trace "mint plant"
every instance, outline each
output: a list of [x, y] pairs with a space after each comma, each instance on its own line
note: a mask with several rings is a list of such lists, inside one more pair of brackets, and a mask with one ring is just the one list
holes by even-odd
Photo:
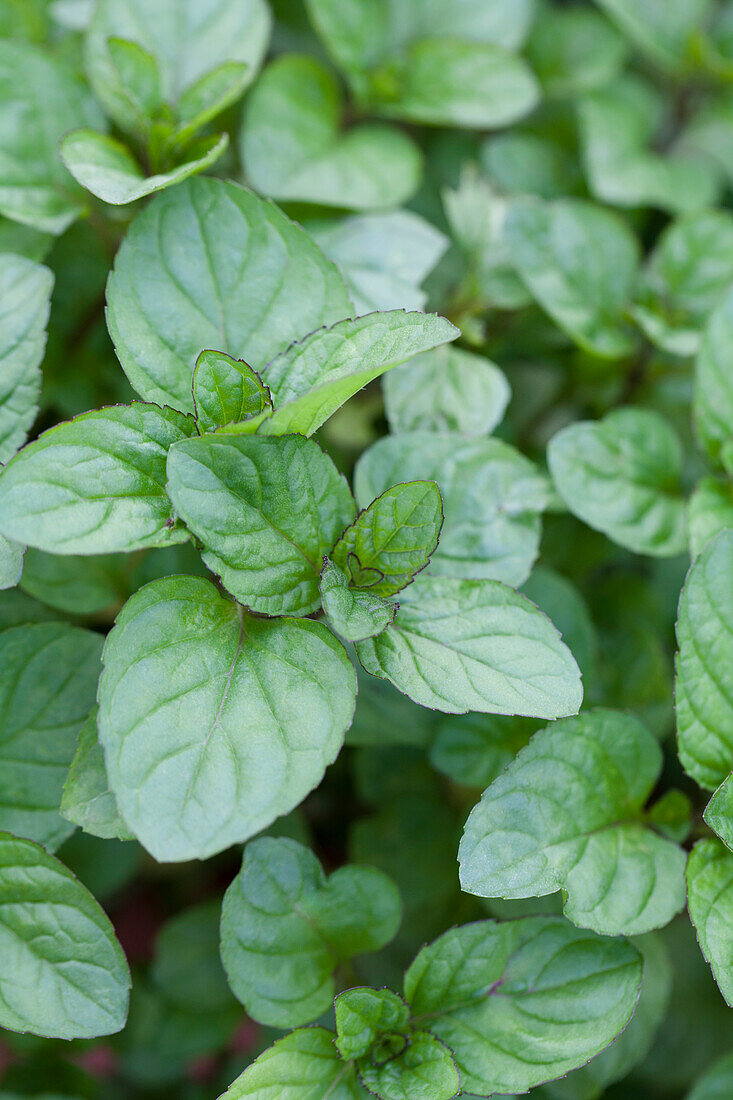
[[711, 1100], [731, 1094], [733, 971], [733, 244], [730, 6], [718, 0], [661, 5], [650, 0], [338, 0], [53, 0], [0, 0], [0, 1100], [478, 1100]]

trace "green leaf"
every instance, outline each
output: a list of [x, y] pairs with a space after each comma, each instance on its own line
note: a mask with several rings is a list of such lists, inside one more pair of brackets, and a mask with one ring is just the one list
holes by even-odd
[[342, 1061], [333, 1043], [333, 1033], [320, 1027], [300, 1028], [277, 1041], [246, 1068], [219, 1100], [285, 1100], [367, 1100], [368, 1095], [359, 1084], [353, 1065]]
[[713, 829], [729, 848], [733, 851], [733, 775], [730, 775], [721, 785], [714, 794], [704, 812], [704, 821]]
[[113, 138], [89, 129], [76, 129], [62, 139], [60, 150], [63, 162], [80, 185], [105, 202], [115, 205], [124, 205], [166, 188], [208, 168], [222, 156], [228, 146], [228, 134], [221, 134], [204, 138], [187, 151], [187, 160], [169, 171], [147, 175], [127, 146]]
[[63, 817], [92, 835], [106, 839], [133, 840], [134, 836], [121, 817], [116, 799], [109, 786], [102, 747], [99, 742], [97, 723], [97, 707], [95, 706], [81, 729], [75, 754], [64, 784], [60, 810]]
[[[318, 860], [309, 849], [291, 839], [266, 837], [247, 844], [241, 871], [227, 890], [222, 909], [222, 957], [232, 990], [255, 1020], [274, 1027], [289, 1027], [309, 1022], [331, 1007], [335, 990], [334, 971], [353, 957], [378, 950], [393, 938], [402, 919], [399, 891], [384, 873], [369, 867], [343, 866], [327, 878]], [[273, 944], [277, 944], [277, 967], [273, 967]]]
[[632, 716], [608, 710], [598, 710], [554, 724], [538, 733], [485, 792], [468, 818], [459, 853], [462, 889], [479, 896], [509, 898], [541, 896], [564, 890], [564, 913], [576, 924], [607, 935], [638, 934], [666, 925], [685, 904], [685, 853], [676, 845], [652, 832], [644, 825], [643, 808], [661, 772], [662, 754], [655, 738]]
[[179, 125], [175, 134], [175, 141], [179, 148], [186, 143], [205, 125], [225, 109], [237, 101], [253, 79], [252, 66], [243, 62], [225, 61], [202, 76], [182, 93], [178, 106]]
[[250, 364], [258, 372], [296, 339], [324, 324], [332, 324], [353, 312], [346, 288], [335, 266], [326, 260], [306, 234], [275, 207], [233, 183], [199, 176], [158, 195], [134, 222], [117, 255], [107, 288], [107, 322], [122, 367], [136, 390], [147, 399], [163, 402], [192, 413], [191, 376], [201, 349], [215, 348]]
[[712, 7], [711, 0], [679, 0], [671, 7], [662, 0], [596, 0], [599, 4], [640, 51], [663, 69], [679, 72], [685, 69], [690, 59], [690, 45], [694, 31], [705, 24], [706, 18]]
[[294, 344], [267, 365], [263, 378], [271, 392], [275, 410], [272, 416], [264, 420], [261, 431], [269, 435], [297, 432], [310, 436], [345, 402], [370, 382], [419, 353], [456, 339], [460, 332], [448, 320], [435, 314], [394, 310], [341, 321], [329, 328], [320, 329]]
[[[479, 161], [491, 187], [483, 181], [489, 195], [494, 188], [504, 197], [535, 194], [542, 198], [555, 198], [578, 191], [579, 174], [576, 166], [566, 150], [552, 138], [517, 129], [496, 134], [484, 140], [479, 148]], [[490, 202], [495, 211], [510, 204], [492, 194]]]
[[704, 477], [698, 483], [688, 501], [687, 512], [687, 522], [690, 550], [693, 558], [699, 555], [711, 539], [727, 528], [733, 528], [733, 485], [728, 481], [724, 481], [714, 477]]
[[171, 448], [168, 461], [168, 490], [177, 513], [207, 548], [201, 557], [239, 602], [264, 615], [308, 614], [319, 607], [319, 577], [323, 562], [346, 525], [354, 518], [355, 506], [346, 481], [317, 443], [299, 436], [204, 435]]
[[733, 345], [733, 292], [729, 292], [711, 315], [705, 328], [699, 354], [695, 366], [694, 422], [698, 437], [711, 458], [719, 464], [723, 457], [721, 451], [733, 438], [733, 385], [729, 369], [730, 356]]
[[488, 359], [452, 346], [444, 346], [422, 354], [409, 363], [386, 376], [383, 383], [386, 412], [392, 432], [431, 431], [455, 432], [469, 437], [489, 435], [502, 420], [511, 395], [509, 383], [500, 369]]
[[550, 203], [527, 198], [514, 201], [508, 213], [504, 231], [512, 263], [536, 301], [565, 332], [584, 349], [599, 357], [614, 359], [625, 357], [634, 351], [635, 340], [624, 319], [636, 276], [639, 254], [637, 241], [627, 226], [612, 213], [583, 200], [563, 199]]
[[[223, 1012], [234, 1009], [238, 1017], [241, 1013], [230, 991], [220, 957], [220, 902], [218, 898], [199, 903], [178, 913], [166, 922], [156, 938], [155, 953], [150, 973], [155, 986], [162, 991], [168, 1001], [178, 1007], [203, 1013]], [[195, 1003], [191, 1002], [195, 990]]]
[[0, 591], [14, 588], [19, 582], [23, 574], [25, 547], [0, 535]]
[[109, 921], [93, 897], [63, 865], [32, 842], [0, 833], [0, 947], [4, 963], [0, 977], [0, 1025], [10, 1030], [66, 1039], [94, 1037], [118, 1032], [125, 1024], [130, 982], [129, 969]]
[[445, 718], [438, 726], [429, 754], [432, 766], [459, 784], [482, 789], [494, 781], [527, 743], [537, 728], [537, 722], [533, 720], [490, 715], [468, 714]]
[[626, 407], [609, 412], [601, 421], [581, 421], [564, 428], [553, 437], [548, 447], [548, 464], [558, 492], [572, 513], [619, 544], [640, 554], [664, 557], [682, 553], [686, 549], [685, 508], [679, 487], [682, 459], [681, 447], [676, 434], [659, 413], [651, 410]]
[[269, 389], [265, 386], [257, 373], [242, 360], [236, 360], [222, 352], [205, 350], [198, 357], [193, 375], [192, 388], [196, 419], [200, 431], [205, 432], [233, 423], [245, 421], [262, 413], [272, 405]]
[[335, 1044], [342, 1058], [348, 1060], [366, 1055], [378, 1037], [384, 1034], [406, 1032], [410, 1022], [410, 1011], [403, 999], [388, 989], [372, 989], [365, 986], [345, 990], [337, 996], [334, 1003], [336, 1030]]
[[58, 142], [64, 133], [80, 124], [103, 129], [104, 120], [95, 102], [69, 65], [45, 50], [18, 42], [0, 41], [0, 101], [5, 105], [0, 122], [0, 148], [3, 152], [0, 167], [0, 213], [16, 221], [51, 234], [61, 234], [84, 209], [84, 196], [68, 174], [58, 156]]
[[699, 349], [703, 326], [710, 312], [718, 303], [733, 280], [733, 216], [722, 210], [691, 213], [682, 217], [665, 230], [645, 266], [633, 311], [634, 317], [649, 338], [661, 348], [677, 355], [694, 355]]
[[437, 38], [450, 36], [498, 45], [513, 51], [523, 44], [535, 13], [534, 0], [518, 0], [512, 3], [487, 4], [482, 0], [433, 0], [427, 5], [421, 0], [387, 0], [376, 8], [366, 0], [306, 0], [309, 14], [327, 49], [346, 72], [369, 68], [409, 41], [429, 35]]
[[427, 1031], [413, 1031], [408, 1037], [396, 1036], [391, 1040], [386, 1036], [377, 1042], [370, 1057], [362, 1058], [357, 1065], [360, 1078], [369, 1092], [385, 1100], [452, 1100], [460, 1094], [460, 1077], [451, 1052], [445, 1044]]
[[110, 64], [124, 92], [127, 108], [131, 111], [136, 122], [136, 129], [141, 135], [146, 133], [151, 120], [160, 115], [164, 108], [164, 101], [160, 68], [155, 55], [134, 41], [112, 35], [108, 38], [107, 43]]
[[358, 588], [368, 589], [372, 594], [386, 597], [394, 595], [410, 584], [416, 575], [426, 567], [437, 546], [443, 521], [442, 501], [437, 485], [429, 480], [394, 485], [373, 501], [344, 532], [333, 548], [332, 559], [351, 579], [351, 583]]
[[373, 89], [375, 107], [381, 114], [415, 123], [485, 129], [507, 126], [526, 116], [537, 106], [540, 96], [539, 85], [530, 67], [517, 56], [491, 44], [466, 41], [450, 36], [445, 38], [424, 38], [411, 43], [393, 75], [388, 68], [386, 94], [381, 94], [380, 73], [375, 75]]
[[448, 247], [448, 239], [427, 220], [407, 209], [353, 215], [344, 219], [306, 222], [304, 227], [330, 260], [336, 264], [344, 277], [354, 302], [357, 316], [374, 311], [395, 309], [423, 310], [428, 294], [420, 287]]
[[638, 951], [624, 939], [607, 939], [577, 929], [560, 917], [533, 917], [501, 923], [481, 921], [450, 930], [420, 952], [405, 975], [405, 994], [415, 1021], [430, 1030], [452, 1050], [464, 1090], [481, 1095], [522, 1092], [580, 1066], [607, 1047], [628, 1023], [638, 998], [643, 966]]
[[356, 678], [343, 648], [322, 625], [309, 620], [265, 620], [246, 615], [205, 580], [192, 577], [171, 577], [148, 584], [127, 602], [107, 640], [99, 689], [99, 734], [105, 753], [109, 781], [124, 818], [139, 840], [161, 862], [205, 857], [248, 838], [297, 805], [320, 780], [327, 765], [336, 757], [353, 715]]
[[18, 255], [0, 254], [0, 463], [6, 463], [24, 442], [38, 411], [41, 382], [40, 365], [43, 357], [54, 276], [48, 268]]
[[62, 623], [41, 623], [21, 626], [0, 633], [0, 810], [0, 829], [28, 837], [53, 851], [73, 832], [73, 826], [58, 815], [64, 781], [75, 750], [78, 733], [94, 702], [103, 639], [98, 634]]
[[549, 620], [526, 599], [509, 588], [492, 581], [419, 576], [405, 592], [395, 622], [377, 638], [357, 643], [357, 654], [366, 671], [387, 680], [418, 704], [449, 713], [480, 712], [554, 718], [576, 713], [582, 700], [581, 677], [574, 660]]
[[152, 6], [141, 0], [101, 0], [96, 6], [86, 39], [86, 67], [94, 91], [108, 113], [124, 130], [140, 133], [139, 97], [134, 94], [139, 87], [139, 79], [131, 79], [130, 71], [120, 64], [110, 40], [123, 39], [131, 41], [154, 58], [159, 68], [162, 94], [168, 103], [190, 115], [190, 108], [186, 109], [186, 97], [201, 79], [226, 62], [246, 63], [249, 82], [254, 78], [267, 47], [270, 34], [271, 18], [266, 0], [226, 0], [204, 10], [196, 0], [160, 0]]
[[720, 173], [709, 156], [682, 149], [662, 154], [653, 151], [656, 136], [644, 107], [644, 86], [631, 79], [588, 98], [580, 105], [580, 129], [585, 169], [591, 192], [601, 201], [624, 207], [650, 206], [675, 214], [702, 209], [718, 201], [721, 184]]
[[703, 954], [712, 969], [713, 975], [727, 1004], [733, 1007], [733, 853], [717, 839], [706, 839], [698, 842], [689, 857], [687, 873], [689, 913]]
[[363, 508], [390, 487], [405, 481], [429, 480], [438, 483], [445, 517], [438, 546], [427, 570], [433, 576], [494, 579], [516, 586], [526, 581], [539, 549], [541, 515], [548, 498], [548, 482], [533, 463], [508, 444], [494, 439], [467, 439], [449, 432], [411, 432], [383, 438], [365, 452], [357, 463], [354, 483], [357, 502]]
[[548, 7], [540, 9], [527, 45], [527, 56], [547, 97], [557, 99], [576, 97], [589, 93], [604, 85], [617, 74], [627, 59], [629, 51], [624, 39], [606, 19], [596, 11], [580, 7]]
[[65, 554], [91, 554], [130, 550], [185, 541], [187, 531], [175, 526], [171, 505], [165, 490], [167, 448], [195, 432], [194, 421], [168, 408], [136, 403], [89, 412], [49, 429], [12, 459], [0, 476], [0, 532], [7, 537], [50, 552]]
[[456, 189], [445, 188], [441, 196], [452, 235], [464, 258], [467, 270], [464, 278], [471, 296], [486, 306], [512, 310], [527, 307], [533, 299], [513, 267], [513, 258], [505, 235], [506, 221], [511, 202], [497, 194], [496, 190], [479, 173], [476, 165], [468, 164], [462, 168]]
[[695, 1083], [693, 1090], [688, 1095], [687, 1100], [727, 1100], [733, 1085], [733, 1052], [717, 1060]]
[[117, 608], [131, 592], [129, 572], [129, 560], [125, 554], [81, 555], [48, 554], [30, 547], [26, 552], [22, 582], [23, 591], [51, 607], [76, 615], [91, 615]]
[[240, 148], [247, 179], [257, 191], [281, 201], [301, 201], [358, 210], [380, 209], [397, 206], [411, 198], [421, 182], [423, 157], [415, 143], [402, 130], [380, 123], [362, 123], [342, 132], [343, 105], [339, 86], [333, 73], [313, 57], [292, 54], [279, 57], [270, 64], [248, 98], [240, 139]]
[[8, 252], [38, 262], [43, 261], [48, 254], [53, 243], [53, 239], [51, 235], [14, 221], [0, 215], [0, 252]]
[[346, 573], [326, 557], [320, 579], [320, 592], [324, 611], [333, 629], [345, 640], [353, 642], [360, 641], [378, 634], [393, 622], [398, 608], [396, 604], [370, 592], [351, 587]]
[[687, 773], [703, 787], [713, 790], [727, 779], [733, 765], [733, 591], [730, 579], [733, 574], [733, 531], [724, 531], [709, 543], [694, 563], [687, 577], [680, 599], [676, 629], [678, 645], [675, 692], [679, 757]]

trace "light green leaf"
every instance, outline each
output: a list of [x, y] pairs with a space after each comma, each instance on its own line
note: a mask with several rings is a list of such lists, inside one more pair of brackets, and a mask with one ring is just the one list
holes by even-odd
[[535, 0], [513, 0], [512, 4], [498, 3], [485, 4], [485, 0], [387, 0], [376, 7], [367, 0], [306, 0], [309, 14], [326, 47], [344, 71], [368, 69], [410, 41], [427, 35], [438, 38], [451, 36], [479, 42], [496, 44], [510, 50], [517, 49], [523, 44], [535, 13]]
[[[380, 871], [367, 867], [343, 866], [327, 878], [318, 860], [308, 848], [288, 838], [261, 838], [246, 846], [242, 868], [225, 895], [222, 912], [222, 957], [232, 990], [255, 1020], [274, 1027], [289, 1027], [309, 1022], [331, 1007], [335, 991], [334, 970], [354, 956], [379, 950], [395, 936], [401, 920], [400, 894], [390, 879]], [[277, 966], [273, 966], [273, 944], [277, 944]]]
[[569, 510], [590, 526], [637, 553], [663, 557], [681, 553], [686, 549], [685, 508], [679, 486], [682, 461], [681, 447], [675, 432], [656, 411], [626, 407], [609, 412], [601, 421], [581, 421], [564, 428], [553, 437], [548, 447], [548, 462], [555, 485]]
[[562, 199], [548, 204], [536, 199], [527, 198], [514, 201], [508, 213], [504, 231], [510, 258], [522, 280], [540, 305], [581, 347], [595, 355], [611, 359], [626, 357], [634, 350], [635, 340], [624, 319], [624, 313], [632, 293], [639, 257], [637, 241], [625, 223], [610, 212], [583, 200]]
[[236, 360], [222, 352], [205, 350], [198, 357], [193, 375], [192, 388], [197, 424], [203, 432], [212, 431], [219, 427], [248, 420], [273, 407], [268, 387], [263, 384], [258, 374], [242, 360]]
[[0, 952], [4, 961], [0, 977], [0, 1026], [16, 1031], [66, 1039], [95, 1037], [120, 1031], [125, 1022], [130, 984], [129, 968], [109, 921], [93, 897], [63, 865], [32, 842], [0, 833]]
[[685, 771], [703, 787], [713, 790], [726, 780], [733, 765], [733, 570], [733, 531], [724, 531], [708, 544], [692, 566], [681, 594], [676, 628], [678, 645], [675, 691], [679, 756]]
[[448, 239], [427, 220], [407, 209], [356, 215], [337, 220], [307, 221], [304, 227], [330, 260], [336, 264], [344, 277], [354, 302], [357, 316], [374, 311], [395, 309], [420, 310], [426, 305], [427, 295], [420, 287], [448, 247]]
[[643, 808], [661, 772], [662, 754], [656, 739], [632, 716], [608, 710], [598, 710], [554, 724], [539, 732], [486, 791], [469, 816], [459, 852], [462, 889], [479, 896], [509, 898], [541, 896], [564, 890], [564, 912], [575, 924], [609, 935], [635, 935], [666, 925], [685, 904], [685, 852], [645, 826]]
[[368, 1095], [359, 1084], [353, 1064], [342, 1062], [334, 1045], [333, 1033], [320, 1027], [300, 1028], [278, 1040], [246, 1068], [219, 1100], [315, 1100], [367, 1100]]
[[20, 256], [6, 253], [0, 255], [0, 463], [6, 463], [24, 442], [37, 414], [41, 383], [40, 365], [43, 357], [54, 276], [48, 268]]
[[669, 1010], [672, 978], [672, 962], [660, 933], [650, 933], [633, 939], [633, 944], [642, 954], [644, 967], [641, 991], [632, 1019], [613, 1044], [587, 1064], [548, 1086], [549, 1100], [596, 1100], [610, 1084], [626, 1077], [634, 1067], [643, 1062]]
[[[551, 137], [519, 129], [514, 129], [495, 134], [485, 139], [479, 149], [479, 161], [490, 185], [489, 191], [494, 188], [505, 198], [513, 196], [534, 194], [547, 199], [578, 191], [579, 172], [567, 150]], [[500, 207], [503, 201], [494, 196], [492, 204]]]
[[516, 586], [526, 581], [538, 552], [542, 513], [548, 498], [548, 482], [533, 463], [508, 444], [494, 439], [469, 440], [449, 432], [411, 432], [383, 438], [366, 451], [357, 462], [354, 485], [358, 504], [364, 508], [388, 488], [403, 481], [434, 480], [439, 486], [445, 518], [438, 545], [427, 571], [434, 576], [495, 579]]
[[733, 1052], [717, 1060], [695, 1083], [693, 1090], [688, 1095], [686, 1100], [727, 1100], [733, 1088]]
[[701, 209], [716, 204], [721, 185], [720, 173], [709, 156], [682, 149], [663, 154], [653, 151], [656, 135], [644, 108], [644, 87], [629, 81], [590, 97], [580, 104], [580, 128], [585, 168], [591, 192], [601, 201], [624, 207], [650, 206], [675, 214]]
[[249, 82], [254, 79], [268, 44], [271, 22], [270, 12], [265, 0], [219, 0], [203, 6], [196, 0], [158, 0], [153, 5], [144, 0], [99, 0], [86, 39], [86, 67], [93, 89], [109, 114], [123, 129], [140, 133], [140, 113], [134, 98], [135, 83], [116, 61], [110, 47], [110, 38], [132, 41], [153, 56], [159, 67], [163, 98], [174, 108], [181, 108], [184, 115], [192, 113], [184, 107], [198, 81], [226, 62], [246, 63]]
[[465, 436], [489, 435], [502, 419], [511, 395], [510, 386], [501, 370], [490, 360], [452, 346], [444, 346], [422, 354], [404, 366], [388, 374], [383, 383], [386, 412], [392, 432], [429, 431], [455, 432]]
[[733, 851], [733, 773], [724, 781], [714, 794], [704, 812], [704, 821], [713, 829], [729, 848]]
[[664, 231], [645, 267], [632, 313], [650, 340], [662, 348], [678, 355], [694, 355], [699, 349], [704, 321], [733, 281], [733, 217], [727, 210], [697, 212], [685, 215]]
[[178, 103], [177, 111], [179, 122], [175, 135], [175, 141], [178, 148], [183, 146], [207, 123], [238, 100], [253, 78], [252, 66], [243, 62], [225, 61], [202, 76], [184, 91]]
[[334, 1003], [336, 1030], [335, 1046], [345, 1060], [361, 1057], [369, 1052], [377, 1037], [386, 1033], [405, 1032], [408, 1028], [410, 1020], [409, 1008], [401, 997], [387, 989], [373, 989], [366, 987], [356, 987], [340, 993]]
[[248, 838], [296, 806], [317, 783], [338, 752], [355, 707], [355, 675], [344, 650], [325, 627], [310, 620], [266, 620], [248, 616], [203, 578], [171, 577], [148, 584], [127, 602], [107, 640], [99, 689], [99, 730], [110, 784], [124, 818], [144, 846], [161, 862], [203, 858]]
[[167, 448], [195, 432], [194, 421], [168, 408], [137, 403], [89, 412], [48, 430], [14, 457], [0, 476], [0, 534], [56, 554], [90, 554], [123, 551], [184, 541], [188, 536], [186, 530], [175, 526], [171, 505], [165, 490]]
[[228, 146], [228, 134], [222, 134], [203, 138], [187, 151], [187, 160], [169, 171], [147, 175], [127, 146], [113, 138], [89, 129], [77, 129], [66, 135], [62, 141], [60, 149], [63, 162], [80, 185], [105, 202], [115, 205], [124, 205], [166, 188], [208, 168], [222, 156]]
[[362, 123], [342, 132], [343, 102], [334, 74], [316, 59], [303, 55], [283, 55], [271, 63], [249, 96], [240, 137], [240, 148], [247, 179], [257, 191], [281, 201], [294, 200], [358, 210], [383, 209], [406, 202], [417, 191], [422, 175], [422, 156], [416, 144], [402, 130], [380, 123]]
[[95, 706], [81, 729], [75, 754], [64, 784], [61, 811], [62, 816], [88, 833], [106, 839], [133, 840], [134, 836], [121, 817], [115, 797], [109, 787], [102, 748], [99, 742], [97, 724], [97, 707]]
[[95, 102], [69, 65], [46, 50], [19, 42], [1, 41], [0, 46], [0, 101], [5, 105], [0, 121], [0, 213], [14, 220], [52, 234], [61, 234], [84, 209], [84, 196], [67, 172], [58, 155], [58, 143], [63, 134], [74, 127], [86, 125], [103, 129], [104, 120]]
[[576, 928], [560, 917], [534, 917], [504, 922], [482, 921], [452, 929], [421, 951], [405, 975], [405, 994], [415, 1022], [429, 1029], [453, 1051], [464, 1091], [482, 1095], [521, 1092], [578, 1067], [603, 1050], [624, 1029], [636, 1005], [642, 976], [642, 962], [638, 951], [626, 940], [602, 938]]
[[443, 521], [442, 501], [437, 485], [430, 481], [415, 481], [392, 486], [369, 504], [346, 530], [333, 548], [332, 559], [350, 578], [354, 587], [368, 589], [372, 594], [386, 597], [394, 595], [410, 584], [416, 575], [426, 567], [437, 546]]
[[712, 969], [713, 975], [727, 1004], [733, 1007], [733, 853], [717, 839], [705, 839], [697, 843], [689, 857], [687, 873], [689, 913], [703, 954]]
[[468, 714], [445, 718], [438, 726], [429, 754], [432, 766], [457, 783], [482, 789], [494, 781], [527, 743], [537, 728], [537, 722], [533, 720], [490, 715]]
[[398, 66], [387, 87], [387, 94], [380, 95], [379, 76], [375, 78], [373, 91], [376, 110], [383, 115], [417, 123], [485, 129], [507, 126], [526, 116], [537, 106], [540, 96], [539, 85], [531, 69], [522, 59], [495, 45], [460, 40], [452, 34], [445, 38], [423, 38], [410, 44], [402, 61]]
[[25, 547], [0, 535], [0, 590], [5, 590], [13, 588], [18, 584], [23, 574]]
[[554, 718], [576, 713], [583, 697], [578, 667], [549, 620], [526, 599], [509, 588], [494, 581], [422, 576], [404, 591], [395, 622], [377, 638], [357, 643], [357, 654], [366, 671], [387, 680], [418, 704], [449, 713], [480, 712]]
[[216, 435], [199, 436], [171, 449], [168, 461], [168, 491], [177, 513], [206, 547], [202, 559], [239, 601], [258, 613], [307, 615], [320, 605], [319, 580], [323, 560], [354, 516], [355, 506], [346, 481], [316, 442], [297, 436]]
[[215, 348], [250, 364], [257, 372], [296, 339], [324, 324], [332, 324], [353, 312], [345, 286], [335, 266], [326, 260], [307, 235], [278, 209], [231, 182], [197, 177], [158, 195], [136, 219], [118, 253], [108, 285], [107, 322], [121, 363], [135, 389], [143, 396], [192, 413], [191, 376], [201, 349]]
[[733, 484], [714, 477], [704, 477], [699, 481], [688, 502], [687, 511], [687, 522], [690, 550], [693, 558], [699, 555], [711, 539], [726, 528], [733, 528]]
[[0, 810], [0, 829], [28, 837], [53, 851], [73, 832], [73, 826], [58, 816], [64, 781], [74, 754], [78, 734], [94, 702], [103, 638], [98, 634], [62, 623], [40, 623], [15, 627], [0, 633]]
[[261, 431], [269, 435], [296, 432], [310, 436], [346, 401], [371, 381], [419, 353], [456, 339], [460, 332], [448, 320], [435, 314], [394, 310], [341, 321], [330, 328], [320, 329], [293, 345], [267, 365], [263, 378], [271, 392], [275, 411], [272, 416], [264, 420]]
[[541, 9], [533, 26], [527, 45], [527, 56], [547, 97], [557, 99], [581, 96], [603, 86], [616, 75], [626, 60], [629, 52], [628, 47], [621, 35], [596, 11], [581, 7], [547, 7]]
[[452, 235], [464, 258], [467, 270], [464, 278], [470, 294], [487, 307], [515, 310], [531, 305], [532, 298], [514, 269], [504, 230], [511, 202], [499, 195], [494, 187], [478, 173], [477, 165], [467, 164], [462, 168], [456, 188], [445, 188], [441, 196]]
[[678, 0], [671, 6], [663, 0], [596, 0], [637, 48], [651, 60], [664, 69], [680, 72], [687, 68], [691, 57], [690, 50], [692, 37], [696, 30], [704, 25], [712, 6], [710, 0]]
[[733, 291], [729, 291], [710, 317], [704, 331], [701, 347], [695, 366], [694, 423], [698, 437], [712, 459], [718, 463], [722, 460], [721, 449], [733, 439], [733, 382], [729, 368], [731, 351], [733, 347]]
[[397, 605], [371, 592], [349, 586], [349, 580], [345, 572], [325, 558], [320, 580], [320, 592], [324, 611], [333, 629], [345, 640], [353, 642], [360, 641], [378, 634], [393, 622], [397, 611]]
[[360, 1060], [357, 1065], [360, 1078], [369, 1092], [385, 1100], [452, 1100], [460, 1094], [460, 1077], [451, 1052], [445, 1044], [427, 1031], [413, 1031], [408, 1037], [396, 1036], [385, 1036], [376, 1043], [371, 1055]]

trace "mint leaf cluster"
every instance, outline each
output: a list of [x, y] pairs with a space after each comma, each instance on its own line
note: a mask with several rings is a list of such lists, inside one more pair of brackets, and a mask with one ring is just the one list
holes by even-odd
[[719, 1100], [732, 1094], [733, 885], [733, 21], [723, 0], [57, 0], [0, 0], [0, 1100], [516, 1100]]

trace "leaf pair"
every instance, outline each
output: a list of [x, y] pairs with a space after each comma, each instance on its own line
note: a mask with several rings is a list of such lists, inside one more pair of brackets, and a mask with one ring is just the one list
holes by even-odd
[[86, 39], [86, 66], [93, 88], [111, 118], [139, 144], [149, 171], [145, 170], [128, 146], [93, 129], [77, 129], [66, 135], [61, 144], [62, 160], [79, 183], [98, 197], [111, 204], [125, 204], [170, 186], [210, 166], [225, 152], [229, 135], [197, 136], [210, 121], [238, 99], [253, 78], [265, 52], [270, 32], [270, 15], [264, 0], [246, 0], [238, 5], [228, 1], [206, 16], [192, 0], [176, 3], [169, 0], [157, 5], [154, 13], [138, 0], [106, 0], [97, 5]]
[[462, 888], [481, 896], [511, 898], [545, 895], [563, 889], [565, 913], [575, 924], [609, 935], [642, 933], [667, 924], [684, 905], [685, 854], [676, 844], [646, 827], [655, 818], [653, 809], [646, 817], [642, 809], [661, 771], [662, 755], [657, 742], [636, 719], [618, 712], [598, 710], [563, 720], [535, 735], [486, 791], [468, 819], [459, 854]]
[[[326, 1095], [352, 1100], [365, 1095], [358, 1080], [384, 1100], [419, 1097], [423, 1100], [451, 1100], [461, 1088], [472, 1094], [519, 1093], [577, 1067], [605, 1048], [626, 1025], [635, 1005], [641, 978], [641, 960], [636, 949], [624, 940], [605, 940], [556, 918], [530, 918], [501, 924], [486, 920], [450, 930], [419, 953], [404, 977], [404, 1001], [385, 990], [351, 989], [336, 999], [337, 1036], [321, 1028], [297, 1030], [263, 1053], [227, 1091], [227, 1100], [262, 1100], [275, 1091], [284, 1100], [317, 1100]], [[530, 1042], [535, 1055], [530, 1063], [523, 1054]], [[522, 1049], [516, 1045], [516, 1034], [522, 1034]]]

